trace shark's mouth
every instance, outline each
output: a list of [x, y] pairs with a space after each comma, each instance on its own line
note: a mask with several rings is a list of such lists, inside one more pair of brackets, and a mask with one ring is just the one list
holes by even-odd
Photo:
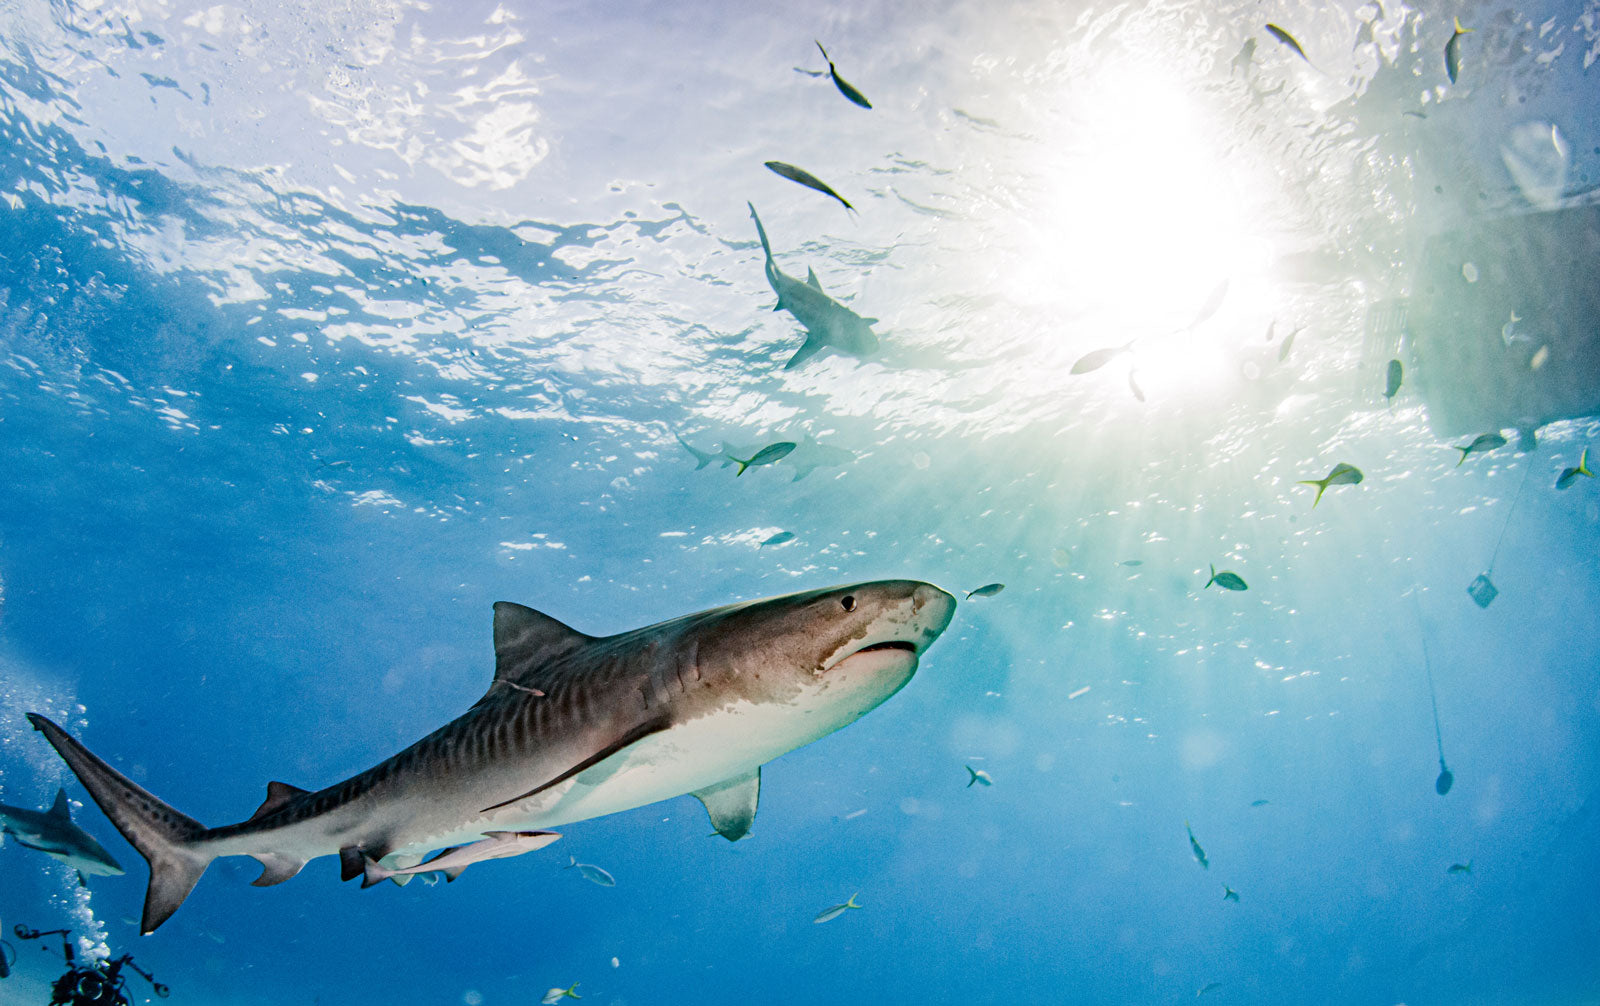
[[855, 652], [852, 656], [877, 651], [900, 649], [914, 654], [918, 651], [912, 643], [902, 640], [890, 640], [869, 645]]

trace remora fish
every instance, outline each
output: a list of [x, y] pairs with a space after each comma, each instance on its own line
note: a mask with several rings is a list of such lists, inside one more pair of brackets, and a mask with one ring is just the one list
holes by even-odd
[[445, 850], [427, 861], [408, 867], [393, 869], [382, 866], [369, 857], [364, 857], [362, 888], [370, 887], [387, 879], [441, 872], [451, 883], [471, 864], [492, 859], [505, 858], [536, 850], [552, 843], [561, 837], [558, 833], [536, 831], [522, 832], [490, 831], [479, 841]]
[[793, 370], [827, 346], [858, 357], [875, 352], [879, 341], [870, 328], [879, 319], [862, 317], [824, 293], [813, 270], [808, 269], [808, 280], [803, 283], [785, 274], [776, 267], [765, 230], [752, 204], [748, 204], [765, 254], [765, 275], [779, 299], [773, 310], [788, 310], [807, 330], [806, 341], [784, 367]]
[[491, 831], [539, 831], [691, 793], [706, 807], [716, 831], [732, 841], [748, 832], [756, 812], [762, 764], [847, 726], [894, 694], [913, 677], [920, 656], [949, 624], [956, 599], [929, 583], [890, 579], [829, 588], [722, 607], [611, 636], [591, 637], [531, 608], [503, 601], [494, 606], [495, 677], [485, 695], [461, 717], [363, 773], [314, 793], [273, 781], [257, 813], [237, 824], [211, 829], [173, 809], [113, 769], [43, 715], [28, 714], [116, 826], [150, 864], [151, 874], [140, 929], [150, 934], [178, 908], [214, 858], [251, 855], [264, 865], [257, 887], [287, 881], [312, 858], [338, 853], [345, 880], [363, 875], [366, 861], [399, 862], [437, 848], [478, 841]]
[[59, 790], [51, 810], [40, 811], [0, 804], [0, 834], [12, 836], [19, 845], [43, 853], [76, 870], [82, 877], [92, 875], [110, 876], [123, 874], [124, 870], [108, 852], [91, 836], [71, 820], [65, 790]]

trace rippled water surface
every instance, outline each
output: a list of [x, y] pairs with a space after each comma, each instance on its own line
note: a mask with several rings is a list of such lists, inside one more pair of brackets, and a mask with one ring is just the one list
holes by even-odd
[[[568, 985], [594, 1003], [949, 1002], [1571, 1003], [1600, 998], [1594, 845], [1600, 838], [1600, 484], [1554, 485], [1599, 436], [1600, 2], [976, 4], [333, 3], [0, 2], [0, 803], [44, 809], [59, 788], [129, 874], [89, 880], [9, 840], [0, 849], [0, 921], [18, 958], [0, 1002], [43, 1003], [61, 962], [11, 929], [71, 927], [86, 952], [135, 953], [180, 1003], [525, 1004]], [[601, 635], [733, 601], [888, 576], [1004, 592], [966, 600], [907, 688], [856, 724], [767, 765], [753, 836], [730, 846], [687, 796], [567, 827], [554, 848], [472, 868], [458, 883], [355, 890], [327, 859], [264, 891], [249, 860], [221, 859], [158, 934], [136, 936], [146, 870], [22, 714], [50, 714], [133, 779], [207, 825], [243, 820], [272, 778], [315, 790], [382, 760], [472, 705], [493, 674], [490, 603], [514, 599]], [[875, 322], [876, 353], [823, 352], [787, 370], [806, 333], [773, 302], [750, 204], [760, 213], [777, 265]], [[741, 476], [684, 448], [746, 457], [780, 440], [797, 450]], [[814, 172], [857, 211], [766, 170], [769, 159]], [[828, 79], [815, 39], [874, 107], [857, 108]], [[1341, 461], [1363, 471], [1360, 484], [1307, 488]], [[1465, 457], [1451, 448], [1497, 428], [1509, 443]], [[1465, 28], [1455, 84], [1444, 55], [1457, 16]], [[1205, 587], [1212, 565], [1249, 583], [1245, 592]], [[569, 856], [610, 871], [614, 888], [567, 869]], [[1465, 590], [1482, 573], [1500, 594], [1479, 608]], [[1093, 350], [1125, 348], [1090, 373], [1071, 372]], [[862, 909], [812, 924], [855, 891]], [[1456, 781], [1436, 795], [1441, 755]]]

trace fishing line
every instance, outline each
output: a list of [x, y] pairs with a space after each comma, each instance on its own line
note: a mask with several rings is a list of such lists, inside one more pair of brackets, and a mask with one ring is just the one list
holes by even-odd
[[1429, 691], [1436, 737], [1436, 745], [1439, 757], [1440, 773], [1436, 781], [1436, 792], [1443, 797], [1453, 785], [1453, 775], [1446, 763], [1442, 746], [1442, 736], [1434, 681], [1431, 671], [1431, 662], [1426, 641], [1426, 627], [1423, 620], [1417, 595], [1418, 588], [1413, 588], [1411, 594], [1419, 628], [1419, 639], [1423, 655], [1426, 680]]
[[1497, 556], [1510, 523], [1520, 499], [1533, 466], [1533, 461], [1531, 457], [1525, 463], [1524, 476], [1519, 484], [1519, 488], [1513, 500], [1491, 556], [1486, 573], [1492, 574]]

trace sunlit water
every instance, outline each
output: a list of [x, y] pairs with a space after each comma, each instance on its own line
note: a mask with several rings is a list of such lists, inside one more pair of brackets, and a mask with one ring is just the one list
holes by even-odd
[[[1584, 417], [1545, 425], [1533, 453], [1510, 445], [1453, 466], [1472, 435], [1429, 402], [1490, 396], [1409, 346], [1372, 352], [1371, 306], [1417, 295], [1428, 238], [1489, 218], [1582, 204], [1600, 180], [1600, 4], [1441, 5], [928, 3], [879, 5], [327, 3], [295, 8], [150, 2], [0, 5], [0, 802], [45, 807], [60, 784], [130, 873], [78, 887], [70, 872], [9, 841], [0, 851], [0, 921], [21, 956], [0, 1002], [43, 1002], [53, 959], [9, 930], [63, 926], [152, 970], [179, 1003], [527, 1003], [573, 982], [595, 1003], [873, 1002], [1060, 1003], [1227, 1002], [1567, 1003], [1600, 997], [1596, 891], [1600, 485], [1552, 486], [1600, 430]], [[145, 871], [20, 713], [53, 713], [135, 780], [209, 825], [248, 817], [270, 778], [316, 788], [384, 758], [473, 703], [491, 676], [490, 603], [513, 598], [600, 634], [739, 599], [888, 575], [1005, 592], [965, 603], [908, 688], [857, 724], [768, 766], [753, 838], [728, 846], [688, 797], [569, 827], [550, 851], [472, 868], [458, 884], [356, 891], [323, 859], [286, 885], [254, 890], [255, 863], [221, 860], [158, 935], [135, 937]], [[873, 358], [828, 353], [786, 372], [803, 333], [773, 302], [746, 201], [760, 209], [780, 266], [879, 321]], [[703, 450], [800, 441], [792, 459], [746, 473], [695, 463], [676, 436]], [[860, 214], [765, 170], [766, 159], [801, 164], [837, 188]], [[1428, 644], [1453, 791], [1441, 799], [1422, 643]], [[1343, 460], [1366, 474], [1312, 506], [1311, 480]], [[875, 107], [857, 109], [824, 76], [815, 38]], [[1456, 14], [1472, 31], [1453, 87], [1442, 56]], [[1500, 597], [1480, 610], [1465, 587], [1490, 565]], [[1249, 581], [1246, 593], [1203, 589], [1211, 563]], [[1069, 374], [1086, 352], [1134, 343], [1093, 374]], [[570, 855], [614, 873], [614, 889], [561, 869]], [[1410, 370], [1386, 408], [1383, 363], [1398, 352]], [[1306, 61], [1264, 31], [1268, 19], [1295, 34]], [[858, 890], [863, 910], [811, 921]], [[1540, 364], [1580, 383], [1558, 352]]]

